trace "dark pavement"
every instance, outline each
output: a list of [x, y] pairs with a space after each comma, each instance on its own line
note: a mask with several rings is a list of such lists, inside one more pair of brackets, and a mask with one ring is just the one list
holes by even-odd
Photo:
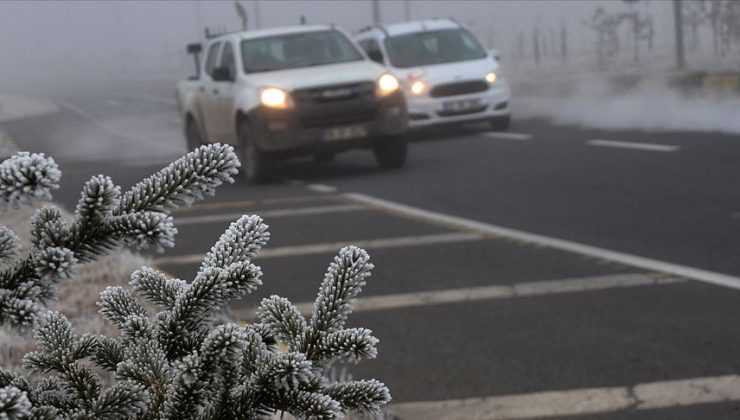
[[[611, 285], [600, 290], [567, 286], [569, 280], [611, 279], [631, 273], [645, 279], [664, 278], [660, 273], [506, 237], [461, 230], [448, 225], [363, 205], [356, 209], [303, 215], [302, 209], [358, 205], [342, 193], [355, 192], [440, 213], [734, 276], [740, 276], [740, 137], [718, 133], [607, 131], [549, 125], [545, 120], [516, 120], [509, 132], [532, 135], [526, 139], [502, 138], [474, 128], [448, 128], [415, 134], [407, 167], [394, 172], [377, 169], [371, 154], [360, 150], [337, 156], [335, 163], [317, 166], [307, 159], [280, 164], [274, 182], [254, 187], [241, 180], [218, 189], [215, 197], [176, 215], [176, 221], [199, 216], [286, 210], [288, 215], [266, 220], [273, 228], [269, 250], [303, 245], [305, 250], [291, 256], [263, 258], [264, 286], [233, 309], [243, 319], [260, 298], [278, 293], [297, 303], [312, 302], [333, 252], [312, 252], [304, 246], [365, 241], [376, 269], [361, 297], [420, 293], [479, 290], [490, 286], [553, 285], [537, 293], [481, 299], [462, 296], [449, 302], [360, 311], [350, 317], [349, 325], [371, 328], [380, 339], [379, 359], [348, 367], [356, 377], [374, 377], [388, 383], [396, 403], [627, 386], [644, 383], [732, 375], [740, 373], [740, 291], [681, 278], [666, 284]], [[67, 104], [60, 113], [2, 124], [22, 149], [47, 152], [58, 158], [64, 174], [56, 199], [73, 210], [82, 182], [101, 171], [126, 187], [185, 150], [174, 106], [167, 102], [175, 86], [162, 82], [98, 82], [89, 84], [90, 94], [60, 90], [51, 96]], [[167, 263], [167, 257], [196, 256], [205, 253], [228, 225], [228, 220], [180, 225], [175, 248], [154, 257], [159, 267], [177, 277], [191, 279], [199, 263]], [[571, 418], [630, 419], [737, 418], [739, 398], [705, 404], [680, 402], [661, 409], [615, 411]], [[674, 153], [588, 145], [594, 139], [679, 146]], [[400, 237], [415, 240], [400, 246], [388, 245]]]

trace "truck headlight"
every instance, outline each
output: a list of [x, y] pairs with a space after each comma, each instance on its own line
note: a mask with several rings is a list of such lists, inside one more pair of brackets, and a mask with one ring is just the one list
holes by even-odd
[[496, 72], [492, 71], [485, 75], [485, 77], [486, 81], [491, 84], [495, 83], [498, 78]]
[[419, 80], [412, 82], [409, 88], [412, 94], [416, 95], [420, 95], [426, 91], [427, 87], [426, 83], [420, 80]]
[[394, 93], [398, 90], [400, 85], [398, 79], [391, 74], [385, 73], [378, 79], [376, 84], [377, 86], [376, 90], [378, 95], [383, 97], [390, 95]]
[[283, 89], [275, 87], [268, 87], [260, 89], [260, 103], [267, 107], [279, 109], [286, 109], [292, 107], [292, 102], [288, 93]]

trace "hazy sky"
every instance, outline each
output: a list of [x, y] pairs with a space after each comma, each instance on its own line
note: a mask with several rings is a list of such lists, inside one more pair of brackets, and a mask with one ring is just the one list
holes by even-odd
[[[164, 68], [189, 70], [189, 62], [182, 52], [185, 44], [201, 38], [204, 26], [224, 27], [233, 31], [241, 26], [233, 1], [202, 1], [59, 1], [51, 2], [15, 1], [0, 1], [0, 76], [0, 83], [11, 75], [49, 71], [62, 72], [80, 68], [109, 71], [160, 70]], [[621, 1], [593, 0], [563, 1], [543, 0], [476, 1], [413, 1], [409, 4], [412, 19], [452, 16], [470, 26], [484, 42], [505, 51], [511, 46], [518, 32], [524, 31], [528, 36], [537, 21], [547, 31], [557, 31], [564, 23], [572, 33], [572, 50], [592, 45], [592, 35], [579, 23], [592, 13], [596, 5], [622, 10], [628, 7]], [[244, 0], [243, 4], [251, 16], [250, 23], [254, 27], [258, 8], [260, 27], [266, 27], [297, 24], [301, 15], [305, 15], [309, 23], [335, 23], [353, 32], [372, 22], [372, 2], [365, 0], [339, 1], [279, 0]], [[635, 7], [664, 17], [658, 20], [658, 30], [670, 23], [670, 2], [663, 0], [642, 1]], [[384, 23], [403, 21], [405, 17], [403, 1], [381, 1], [381, 16]]]

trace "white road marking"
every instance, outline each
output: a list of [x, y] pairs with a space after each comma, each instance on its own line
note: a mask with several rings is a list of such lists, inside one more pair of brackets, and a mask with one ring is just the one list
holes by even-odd
[[[296, 216], [313, 215], [366, 210], [366, 208], [362, 206], [351, 204], [346, 205], [318, 206], [289, 209], [255, 210], [248, 211], [251, 213], [256, 214], [267, 220], [276, 218]], [[174, 223], [178, 226], [204, 223], [208, 223], [234, 221], [241, 217], [244, 213], [231, 213], [229, 214], [218, 214], [176, 218]]]
[[534, 135], [523, 133], [499, 132], [486, 132], [481, 134], [486, 137], [498, 139], [517, 140], [530, 140]]
[[461, 420], [465, 419], [496, 420], [528, 419], [598, 414], [628, 410], [644, 410], [660, 408], [681, 407], [701, 404], [740, 401], [740, 376], [736, 375], [723, 376], [664, 381], [639, 384], [631, 386], [604, 388], [589, 388], [561, 391], [540, 392], [536, 393], [438, 401], [401, 403], [391, 405], [391, 409], [399, 418]]
[[[473, 241], [484, 239], [481, 235], [473, 233], [446, 233], [440, 234], [389, 238], [366, 240], [354, 240], [338, 242], [288, 246], [276, 248], [268, 248], [261, 251], [257, 259], [298, 256], [335, 253], [344, 246], [353, 245], [367, 249], [400, 248], [398, 247], [421, 246]], [[152, 261], [155, 266], [167, 265], [196, 264], [201, 262], [204, 256], [203, 254], [190, 254], [157, 258]]]
[[333, 193], [337, 191], [337, 188], [332, 186], [321, 184], [310, 184], [305, 187], [311, 190], [316, 192], [325, 193]]
[[160, 103], [170, 105], [176, 105], [177, 103], [176, 99], [168, 97], [165, 97], [154, 95], [142, 93], [118, 92], [117, 91], [116, 95], [135, 98], [151, 102]]
[[590, 140], [586, 143], [591, 146], [604, 147], [622, 148], [649, 151], [662, 152], [675, 152], [680, 150], [680, 146], [658, 144], [642, 143], [606, 140], [596, 139], [598, 140]]
[[[498, 285], [396, 294], [361, 297], [357, 300], [353, 308], [353, 312], [360, 312], [445, 304], [451, 304], [474, 301], [503, 299], [584, 292], [611, 289], [662, 285], [680, 283], [687, 280], [675, 277], [658, 277], [647, 274], [618, 274], [610, 275], [556, 280], [518, 283], [507, 285]], [[300, 312], [305, 315], [311, 314], [313, 310], [313, 301], [295, 304]], [[236, 317], [242, 320], [254, 318], [254, 308], [235, 311]]]
[[[175, 210], [175, 212], [180, 213], [207, 210], [236, 208], [241, 209], [254, 206], [260, 204], [264, 205], [283, 204], [290, 204], [311, 202], [324, 201], [334, 201], [341, 196], [335, 195], [307, 195], [305, 196], [292, 196], [273, 198], [267, 198], [259, 200], [245, 200], [229, 201], [206, 203], [196, 204], [189, 207], [182, 207]], [[342, 203], [347, 203], [343, 199]]]
[[477, 233], [482, 235], [503, 237], [582, 255], [616, 262], [644, 269], [688, 278], [708, 283], [735, 289], [740, 289], [740, 277], [733, 276], [692, 267], [648, 258], [617, 251], [527, 232], [431, 211], [401, 204], [358, 193], [344, 193], [345, 197], [358, 203], [370, 206], [391, 213], [454, 229]]

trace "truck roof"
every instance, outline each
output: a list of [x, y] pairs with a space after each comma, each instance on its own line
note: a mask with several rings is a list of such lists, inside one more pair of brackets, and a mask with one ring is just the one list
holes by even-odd
[[326, 31], [333, 28], [333, 26], [327, 25], [297, 25], [295, 26], [288, 26], [254, 30], [235, 32], [224, 34], [212, 39], [212, 40], [219, 39], [235, 38], [240, 39], [252, 39], [272, 36], [308, 32]]

